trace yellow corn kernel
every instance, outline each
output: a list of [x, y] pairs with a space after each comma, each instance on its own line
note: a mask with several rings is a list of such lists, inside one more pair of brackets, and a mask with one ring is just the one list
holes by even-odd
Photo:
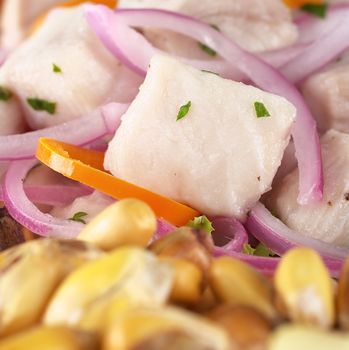
[[152, 305], [156, 306], [164, 304], [167, 300], [171, 291], [173, 274], [172, 269], [166, 264], [159, 261], [152, 253], [136, 247], [120, 248], [93, 262], [86, 264], [69, 275], [55, 292], [47, 308], [44, 318], [44, 324], [55, 325], [60, 324], [74, 326], [79, 325], [88, 330], [99, 330], [107, 319], [112, 305], [129, 305], [127, 306]]
[[335, 331], [329, 332], [311, 327], [292, 324], [279, 327], [272, 335], [269, 340], [268, 350], [293, 350], [297, 349], [314, 350], [327, 350], [331, 349], [336, 350], [349, 350], [349, 334], [333, 332]]
[[307, 324], [315, 325], [326, 328], [332, 326], [335, 320], [334, 301], [334, 287], [328, 271], [321, 258], [315, 251], [307, 248], [296, 248], [287, 252], [283, 257], [276, 271], [274, 280], [277, 297], [280, 306], [280, 310], [293, 321], [301, 322]]
[[78, 237], [79, 240], [90, 242], [104, 250], [111, 250], [124, 245], [134, 245], [146, 247], [156, 230], [156, 216], [150, 207], [144, 202], [137, 199], [125, 199], [111, 205], [105, 209], [90, 222], [81, 232]]
[[24, 244], [16, 246], [4, 252], [0, 256], [0, 272], [1, 276], [0, 281], [0, 335], [7, 335], [23, 329], [30, 326], [39, 320], [53, 292], [66, 275], [73, 270], [88, 261], [93, 260], [103, 255], [104, 253], [82, 242], [74, 241], [63, 241], [52, 239], [42, 239], [28, 242]]
[[43, 349], [48, 350], [98, 350], [98, 340], [94, 335], [84, 332], [77, 331], [64, 327], [55, 327], [40, 326], [18, 333], [0, 341], [0, 350], [39, 350]]
[[148, 248], [158, 256], [166, 257], [165, 256], [185, 259], [194, 263], [206, 274], [211, 265], [213, 244], [212, 239], [207, 233], [199, 231], [189, 227], [182, 227], [168, 235], [152, 243]]
[[175, 349], [186, 350], [199, 349], [224, 350], [232, 349], [229, 337], [223, 330], [201, 317], [183, 310], [171, 307], [164, 308], [146, 308], [129, 311], [122, 314], [114, 320], [106, 330], [103, 342], [103, 350], [152, 349], [164, 349], [169, 350]]
[[222, 257], [213, 261], [209, 275], [209, 283], [217, 298], [224, 302], [236, 305], [247, 305], [255, 308], [261, 312], [267, 317], [273, 319], [277, 317], [276, 311], [273, 305], [273, 293], [271, 283], [257, 271], [246, 264], [237, 259], [229, 257]]
[[174, 278], [173, 285], [170, 297], [170, 301], [175, 303], [188, 304], [196, 304], [200, 299], [202, 295], [204, 287], [204, 277], [202, 272], [196, 265], [189, 261], [182, 259], [173, 258], [169, 257], [161, 257], [160, 260], [165, 262], [169, 264], [173, 268], [174, 272]]

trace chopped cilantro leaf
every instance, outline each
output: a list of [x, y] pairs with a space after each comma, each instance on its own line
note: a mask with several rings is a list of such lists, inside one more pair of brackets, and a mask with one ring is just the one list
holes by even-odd
[[0, 87], [0, 100], [3, 101], [8, 101], [12, 96], [12, 92], [6, 88], [5, 88], [1, 86]]
[[254, 255], [258, 256], [269, 257], [275, 256], [275, 254], [267, 247], [261, 243], [259, 243], [256, 248], [254, 254]]
[[54, 63], [52, 65], [52, 69], [54, 73], [62, 73], [62, 72], [61, 68]]
[[257, 118], [270, 117], [270, 114], [264, 104], [260, 102], [257, 101], [253, 103], [255, 108]]
[[27, 101], [28, 103], [34, 110], [39, 111], [45, 111], [50, 114], [54, 114], [56, 110], [56, 103], [41, 99], [37, 98], [27, 98]]
[[193, 228], [205, 231], [206, 232], [209, 234], [211, 234], [214, 229], [212, 225], [212, 223], [204, 214], [203, 216], [195, 217], [193, 220], [189, 221], [187, 225]]
[[190, 109], [191, 105], [191, 101], [188, 101], [186, 104], [181, 106], [179, 110], [177, 115], [177, 119], [176, 119], [177, 121], [185, 117], [188, 113]]
[[261, 243], [259, 243], [256, 248], [254, 248], [249, 244], [244, 244], [243, 248], [243, 252], [244, 254], [257, 256], [264, 257], [272, 257], [276, 255], [267, 247]]
[[217, 55], [217, 52], [208, 46], [200, 42], [198, 44], [201, 49], [209, 55], [213, 57]]
[[79, 222], [85, 224], [86, 224], [86, 222], [83, 218], [87, 216], [88, 214], [85, 212], [78, 212], [76, 213], [70, 218], [68, 220]]
[[328, 3], [318, 4], [307, 3], [301, 7], [301, 11], [302, 10], [311, 14], [314, 16], [316, 16], [321, 18], [325, 18], [327, 13]]
[[249, 255], [254, 255], [255, 249], [256, 248], [253, 248], [249, 243], [248, 245], [247, 243], [243, 245], [243, 253]]

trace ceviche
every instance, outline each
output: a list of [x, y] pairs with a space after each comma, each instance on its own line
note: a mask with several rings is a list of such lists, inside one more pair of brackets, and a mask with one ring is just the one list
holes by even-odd
[[262, 349], [327, 348], [349, 349], [349, 243], [349, 1], [293, 0], [90, 0], [2, 0], [0, 18], [0, 202], [0, 242], [2, 263], [0, 278], [0, 349], [49, 348], [54, 344], [63, 349]]

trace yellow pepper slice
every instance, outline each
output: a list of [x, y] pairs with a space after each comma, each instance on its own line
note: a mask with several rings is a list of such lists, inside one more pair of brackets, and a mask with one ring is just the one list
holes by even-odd
[[130, 197], [142, 200], [151, 206], [157, 216], [166, 220], [177, 226], [185, 225], [196, 216], [201, 214], [197, 211], [171, 199], [132, 184], [115, 177], [104, 171], [103, 165], [104, 159], [104, 152], [89, 150], [47, 138], [40, 138], [38, 146], [36, 156], [40, 161], [55, 171], [69, 178], [89, 186], [102, 192], [116, 199], [130, 198]]

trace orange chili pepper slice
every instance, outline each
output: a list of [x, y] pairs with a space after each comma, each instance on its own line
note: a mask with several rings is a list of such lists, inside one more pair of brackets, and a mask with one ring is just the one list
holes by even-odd
[[90, 2], [107, 6], [111, 8], [115, 8], [117, 3], [117, 0], [70, 0], [65, 2], [61, 5], [58, 6], [61, 7], [71, 7], [79, 5], [86, 2]]
[[[81, 4], [86, 2], [90, 2], [107, 6], [111, 8], [115, 8], [117, 4], [117, 0], [70, 0], [61, 4], [56, 6], [53, 8], [66, 7], [70, 7], [77, 6]], [[31, 34], [35, 33], [41, 26], [45, 20], [48, 14], [48, 12], [47, 12], [37, 18], [32, 25], [30, 31]]]
[[284, 0], [284, 3], [288, 6], [292, 8], [299, 8], [307, 4], [316, 4], [318, 5], [323, 3], [323, 0]]
[[55, 171], [60, 173], [64, 176], [89, 186], [102, 192], [116, 199], [131, 198], [129, 197], [137, 198], [142, 200], [151, 206], [157, 216], [166, 220], [177, 226], [185, 225], [196, 216], [200, 215], [199, 212], [187, 206], [168, 198], [122, 180], [113, 176], [109, 173], [105, 172], [103, 167], [104, 157], [104, 152], [89, 150], [47, 138], [40, 138], [36, 153], [36, 157], [43, 163]]

